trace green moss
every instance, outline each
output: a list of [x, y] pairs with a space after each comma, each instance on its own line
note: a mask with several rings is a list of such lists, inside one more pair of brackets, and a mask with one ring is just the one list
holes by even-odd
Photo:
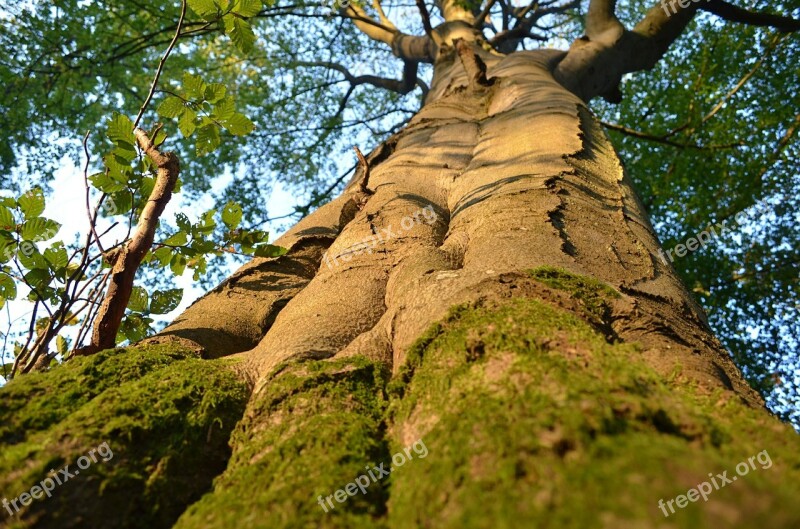
[[[21, 378], [0, 391], [0, 402], [5, 402], [0, 422], [26, 431], [7, 430], [0, 463], [0, 497], [15, 497], [67, 462], [73, 469], [77, 458], [106, 441], [115, 456], [108, 462], [98, 462], [8, 523], [14, 527], [125, 527], [246, 528], [498, 528], [671, 527], [680, 528], [743, 527], [795, 528], [800, 524], [800, 454], [798, 436], [760, 409], [747, 408], [732, 392], [703, 393], [696, 386], [662, 378], [646, 365], [635, 346], [608, 342], [594, 324], [545, 302], [516, 298], [456, 307], [417, 341], [391, 381], [386, 366], [361, 357], [285, 364], [252, 396], [223, 361], [204, 361], [178, 351], [157, 348], [105, 353], [105, 360], [86, 359], [32, 379]], [[757, 469], [666, 518], [657, 507], [725, 470], [732, 477], [737, 464], [759, 454], [768, 454], [773, 467]], [[537, 272], [550, 287], [570, 290], [588, 309], [602, 307], [615, 296], [602, 285], [555, 270]], [[391, 458], [420, 439], [428, 455], [415, 452], [403, 466], [340, 503], [333, 495], [379, 464], [391, 465]], [[30, 409], [20, 403], [27, 390], [32, 396]], [[106, 374], [108, 381], [95, 380], [94, 372]]]
[[608, 285], [594, 278], [575, 274], [561, 268], [545, 266], [528, 271], [532, 278], [552, 288], [568, 292], [574, 298], [580, 301], [588, 314], [596, 320], [603, 321], [608, 311], [609, 300], [622, 297], [617, 291]]
[[[402, 399], [392, 403], [390, 428], [395, 438], [391, 452], [398, 452], [409, 439], [423, 439], [430, 453], [392, 474], [389, 527], [480, 528], [552, 527], [564, 529], [602, 526], [623, 527], [658, 527], [668, 523], [673, 527], [797, 527], [800, 515], [790, 507], [800, 501], [800, 444], [796, 435], [762, 411], [747, 408], [729, 394], [699, 395], [688, 387], [669, 387], [639, 359], [635, 347], [608, 343], [585, 322], [538, 301], [517, 299], [501, 306], [461, 309], [418, 344], [416, 367]], [[708, 502], [693, 503], [666, 519], [658, 506], [708, 479], [708, 473], [732, 472], [738, 463], [767, 449], [774, 463], [773, 468], [753, 470], [733, 484], [712, 493]]]
[[263, 527], [272, 529], [288, 527], [381, 527], [381, 517], [385, 512], [386, 491], [382, 483], [372, 484], [365, 494], [358, 493], [341, 504], [332, 498], [333, 509], [327, 504], [327, 514], [318, 503], [318, 496], [328, 497], [365, 472], [365, 466], [385, 461], [387, 446], [383, 439], [383, 418], [386, 402], [384, 389], [388, 375], [384, 366], [359, 357], [334, 361], [313, 361], [282, 366], [249, 405], [246, 416], [233, 438], [234, 454], [228, 469], [215, 483], [215, 490], [189, 509], [175, 527], [197, 528]]
[[5, 418], [0, 423], [0, 444], [12, 444], [37, 431], [44, 430], [57, 423], [107, 389], [132, 380], [137, 380], [148, 373], [162, 368], [177, 360], [193, 357], [192, 353], [156, 346], [132, 349], [128, 351], [121, 349], [106, 350], [90, 356], [76, 358], [66, 363], [58, 365], [46, 372], [34, 372], [11, 381], [3, 387], [0, 402], [0, 417]]
[[[13, 517], [18, 527], [170, 527], [180, 513], [210, 487], [213, 477], [222, 472], [230, 453], [228, 442], [230, 433], [243, 413], [250, 389], [226, 366], [231, 362], [201, 360], [186, 352], [160, 346], [110, 351], [60, 366], [46, 373], [19, 378], [0, 390], [0, 402], [12, 404], [4, 407], [0, 422], [24, 429], [6, 436], [0, 461], [0, 496], [12, 499], [47, 478], [51, 469], [67, 468], [74, 473], [78, 459], [104, 443], [113, 455], [108, 461], [99, 460], [54, 490], [51, 498], [38, 499]], [[29, 390], [32, 397], [30, 407], [20, 408], [17, 400]]]

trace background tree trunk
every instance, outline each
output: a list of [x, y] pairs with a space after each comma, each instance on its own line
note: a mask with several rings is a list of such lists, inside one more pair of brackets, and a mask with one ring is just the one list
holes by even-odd
[[[584, 103], [552, 77], [564, 53], [547, 51], [492, 55], [473, 42], [472, 49], [488, 67], [486, 83], [477, 82], [455, 51], [452, 39], [440, 48], [426, 105], [408, 126], [368, 156], [370, 194], [361, 190], [363, 167], [340, 197], [308, 216], [276, 242], [290, 250], [278, 259], [256, 259], [191, 307], [151, 343], [120, 355], [112, 352], [10, 383], [3, 391], [4, 443], [2, 495], [9, 497], [29, 488], [54, 467], [107, 440], [116, 456], [64, 485], [50, 500], [35, 502], [13, 518], [23, 526], [85, 527], [100, 522], [125, 527], [609, 527], [796, 527], [800, 456], [796, 434], [770, 416], [708, 328], [703, 313], [659, 253], [658, 240], [611, 144]], [[763, 452], [743, 477], [666, 518], [658, 504], [681, 494]], [[340, 503], [334, 492], [409, 447], [402, 467]], [[71, 401], [52, 403], [54, 378], [71, 387], [87, 376], [100, 385], [80, 385]], [[109, 381], [98, 381], [97, 366], [115, 366]], [[23, 408], [23, 395], [38, 392], [33, 404]], [[35, 406], [52, 409], [46, 421]], [[231, 455], [222, 445], [230, 437]]]

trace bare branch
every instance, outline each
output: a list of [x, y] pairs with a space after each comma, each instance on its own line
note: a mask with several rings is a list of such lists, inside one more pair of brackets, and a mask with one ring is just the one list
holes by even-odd
[[602, 125], [607, 128], [634, 137], [679, 148], [687, 148], [699, 150], [723, 150], [732, 149], [743, 146], [746, 142], [742, 141], [730, 144], [720, 145], [712, 145], [706, 146], [695, 144], [685, 143], [681, 143], [671, 140], [664, 136], [658, 136], [633, 129], [617, 124], [601, 121]]
[[372, 40], [385, 43], [391, 47], [393, 54], [401, 59], [420, 62], [432, 63], [434, 58], [434, 44], [432, 38], [428, 36], [414, 36], [403, 33], [398, 30], [386, 26], [374, 20], [358, 5], [350, 3], [347, 8], [340, 10], [341, 16], [351, 19], [359, 30]]
[[487, 17], [489, 16], [491, 10], [495, 4], [497, 0], [488, 0], [485, 5], [483, 9], [476, 19], [473, 27], [479, 28], [483, 26]]
[[353, 146], [358, 159], [359, 164], [363, 172], [363, 176], [360, 182], [359, 187], [360, 191], [365, 194], [370, 195], [374, 194], [374, 191], [370, 190], [368, 186], [370, 174], [370, 169], [369, 164], [363, 154], [357, 146]]
[[[545, 37], [531, 32], [534, 25], [545, 16], [563, 13], [569, 10], [580, 6], [580, 0], [570, 0], [563, 4], [557, 5], [552, 1], [546, 8], [536, 1], [517, 12], [511, 11], [511, 17], [517, 20], [513, 28], [509, 29], [504, 19], [504, 29], [499, 32], [490, 40], [490, 44], [501, 53], [509, 53], [515, 50], [521, 41], [527, 38], [535, 40], [546, 41]], [[505, 7], [501, 2], [501, 7]]]
[[426, 34], [430, 36], [433, 30], [431, 25], [430, 16], [426, 5], [424, 0], [416, 0], [416, 4], [420, 13], [422, 20], [423, 26]]
[[773, 14], [751, 11], [721, 0], [709, 0], [707, 3], [703, 3], [700, 8], [716, 15], [725, 20], [755, 26], [765, 26], [775, 28], [782, 32], [792, 32], [800, 30], [800, 21], [791, 17], [787, 17]]
[[352, 88], [364, 84], [368, 84], [404, 95], [412, 91], [418, 83], [417, 75], [418, 67], [418, 63], [414, 61], [405, 61], [403, 77], [401, 80], [380, 77], [373, 75], [367, 75], [355, 76], [344, 66], [338, 63], [323, 61], [314, 61], [312, 62], [298, 62], [297, 66], [318, 67], [327, 68], [341, 73], [350, 84]]
[[182, 0], [181, 5], [181, 12], [175, 33], [169, 45], [160, 60], [152, 83], [148, 94], [140, 109], [138, 114], [133, 124], [134, 129], [137, 127], [154, 94], [165, 63], [179, 38], [186, 12], [186, 0]]

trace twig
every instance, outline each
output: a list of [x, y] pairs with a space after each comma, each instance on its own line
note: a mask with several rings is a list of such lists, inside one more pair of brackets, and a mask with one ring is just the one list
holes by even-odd
[[368, 189], [368, 183], [370, 175], [370, 170], [369, 165], [366, 159], [358, 147], [354, 146], [355, 151], [359, 161], [359, 164], [362, 168], [364, 173], [362, 179], [360, 183], [360, 192], [370, 195], [374, 194], [374, 191]]
[[668, 139], [668, 136], [657, 136], [636, 130], [617, 124], [601, 121], [600, 123], [606, 128], [617, 131], [630, 136], [647, 140], [679, 148], [687, 148], [701, 150], [720, 150], [731, 149], [743, 146], [745, 142], [741, 141], [735, 143], [719, 145], [710, 145], [706, 146], [694, 144], [677, 142]]
[[175, 33], [167, 49], [161, 58], [148, 94], [140, 109], [138, 114], [133, 124], [135, 130], [138, 126], [143, 115], [150, 103], [154, 94], [165, 63], [176, 43], [180, 35], [186, 12], [187, 5], [186, 0], [182, 0], [181, 5], [181, 12]]
[[82, 144], [86, 160], [83, 169], [83, 177], [85, 189], [85, 205], [91, 232], [94, 236], [97, 245], [101, 252], [104, 252], [100, 239], [96, 231], [96, 214], [92, 215], [90, 203], [90, 188], [88, 180], [88, 171], [90, 163], [90, 155], [87, 144], [90, 133], [88, 130], [84, 137]]

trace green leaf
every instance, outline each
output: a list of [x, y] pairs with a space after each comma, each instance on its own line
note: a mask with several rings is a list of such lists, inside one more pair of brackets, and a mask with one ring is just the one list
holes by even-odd
[[0, 205], [0, 230], [13, 231], [16, 226], [16, 222], [14, 216], [12, 212], [9, 208]]
[[107, 122], [108, 126], [106, 134], [115, 146], [133, 149], [136, 142], [133, 131], [133, 122], [127, 116], [114, 112]]
[[210, 235], [216, 227], [216, 221], [213, 217], [217, 214], [217, 209], [211, 209], [203, 214], [200, 221], [194, 226], [193, 233], [196, 237], [200, 237]]
[[225, 97], [227, 91], [226, 86], [220, 83], [209, 83], [206, 88], [204, 96], [205, 100], [213, 104], [217, 102]]
[[147, 310], [148, 306], [148, 294], [145, 288], [138, 286], [134, 286], [131, 293], [130, 299], [128, 303], [128, 309], [133, 311], [140, 312]]
[[[149, 197], [151, 194], [155, 186], [155, 177], [144, 177], [139, 184], [138, 188], [138, 192], [139, 196], [144, 197]], [[176, 188], [172, 193], [177, 193]]]
[[107, 173], [98, 173], [88, 178], [94, 187], [105, 193], [112, 194], [120, 191], [126, 189], [125, 185], [116, 180], [111, 178]]
[[4, 263], [7, 262], [13, 258], [16, 252], [17, 240], [13, 234], [7, 231], [0, 230], [0, 263]]
[[183, 89], [190, 100], [202, 100], [204, 96], [206, 85], [205, 83], [199, 75], [194, 75], [184, 71], [183, 80]]
[[196, 141], [196, 152], [199, 157], [214, 151], [220, 145], [221, 141], [219, 131], [217, 125], [206, 125], [199, 129]]
[[262, 8], [262, 2], [259, 0], [237, 0], [232, 7], [232, 12], [244, 17], [248, 18], [256, 16]]
[[[159, 129], [153, 139], [153, 144], [157, 147], [161, 145], [166, 139], [167, 138], [167, 134], [163, 129]], [[144, 159], [149, 161], [150, 159], [148, 157], [144, 157]]]
[[19, 243], [15, 256], [22, 266], [27, 269], [47, 269], [48, 267], [47, 261], [43, 257], [34, 243], [24, 240]]
[[208, 20], [215, 18], [218, 12], [218, 8], [213, 0], [188, 0], [187, 3], [188, 7], [203, 19]]
[[56, 348], [58, 353], [65, 356], [68, 352], [68, 343], [65, 337], [58, 335], [56, 339]]
[[194, 269], [193, 276], [193, 281], [199, 281], [202, 276], [206, 273], [207, 267], [207, 262], [204, 257], [200, 257], [195, 261], [193, 268]]
[[[16, 281], [15, 283], [14, 279], [4, 272], [0, 272], [0, 297], [4, 300], [12, 300], [16, 298], [17, 292]], [[0, 307], [2, 307], [1, 303]]]
[[44, 194], [41, 188], [36, 187], [23, 194], [17, 201], [25, 219], [29, 219], [37, 217], [45, 210], [45, 201]]
[[239, 113], [235, 113], [232, 117], [226, 120], [222, 121], [223, 126], [232, 134], [240, 136], [248, 134], [256, 127], [253, 122], [243, 114]]
[[288, 249], [283, 247], [267, 244], [263, 244], [255, 247], [254, 256], [261, 257], [278, 257], [287, 253]]
[[45, 269], [41, 269], [37, 268], [32, 270], [25, 274], [25, 282], [44, 296], [43, 290], [50, 282], [52, 278], [49, 271]]
[[162, 244], [170, 246], [182, 246], [186, 244], [188, 239], [187, 233], [183, 231], [178, 231], [163, 242]]
[[164, 267], [168, 265], [171, 261], [173, 252], [171, 248], [167, 247], [162, 247], [153, 251], [153, 257], [158, 261], [159, 267]]
[[56, 243], [51, 247], [44, 250], [43, 255], [46, 260], [50, 263], [51, 267], [55, 270], [61, 269], [67, 266], [68, 260], [68, 254], [62, 243]]
[[170, 268], [174, 275], [180, 276], [184, 273], [187, 263], [186, 257], [176, 252], [172, 257], [170, 264]]
[[187, 138], [191, 136], [194, 132], [196, 128], [195, 119], [196, 121], [197, 114], [193, 109], [186, 108], [185, 112], [181, 115], [178, 121], [178, 127], [184, 137]]
[[126, 185], [133, 174], [133, 170], [130, 164], [131, 161], [119, 156], [113, 152], [103, 158], [105, 166], [108, 168], [108, 174], [113, 180]]
[[240, 205], [234, 202], [228, 202], [224, 207], [222, 211], [222, 219], [224, 224], [231, 230], [232, 230], [238, 227], [241, 221], [243, 213], [242, 208]]
[[61, 225], [53, 220], [37, 217], [23, 223], [20, 230], [20, 234], [23, 239], [33, 242], [36, 242], [48, 240], [56, 236], [61, 226]]
[[156, 291], [152, 294], [152, 298], [150, 306], [151, 313], [156, 314], [167, 314], [179, 306], [183, 293], [183, 289], [178, 288], [161, 291]]
[[230, 14], [224, 16], [223, 20], [225, 31], [230, 37], [235, 46], [245, 55], [251, 51], [256, 41], [256, 37], [249, 23], [242, 19]]
[[[128, 340], [132, 343], [137, 342], [147, 337], [150, 332], [150, 325], [153, 321], [152, 319], [135, 313], [131, 313], [126, 316], [121, 325], [119, 333], [123, 338]], [[117, 341], [121, 341], [121, 339], [118, 335]]]
[[235, 112], [235, 102], [233, 96], [229, 96], [222, 99], [217, 103], [214, 106], [212, 117], [218, 120], [227, 120], [234, 116]]
[[183, 100], [179, 97], [170, 95], [158, 107], [157, 111], [160, 116], [167, 118], [174, 118], [180, 116], [187, 108], [185, 105]]
[[190, 232], [191, 230], [191, 224], [187, 216], [183, 213], [177, 213], [175, 216], [177, 226], [181, 231]]
[[133, 198], [132, 193], [126, 189], [125, 190], [116, 192], [110, 195], [110, 201], [105, 202], [105, 214], [110, 216], [119, 215], [127, 215], [131, 210], [133, 206]]

